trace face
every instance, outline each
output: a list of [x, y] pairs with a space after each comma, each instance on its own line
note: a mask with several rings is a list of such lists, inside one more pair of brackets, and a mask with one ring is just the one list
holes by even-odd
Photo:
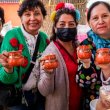
[[106, 39], [108, 39], [107, 35], [108, 36], [109, 36], [110, 39], [110, 13], [108, 9], [107, 9], [105, 5], [101, 4], [97, 5], [96, 8], [95, 6], [91, 12], [90, 21], [89, 19], [89, 24], [93, 31], [100, 36]]
[[33, 35], [35, 35], [39, 32], [38, 31], [40, 28], [43, 22], [43, 16], [40, 8], [38, 7], [37, 7], [32, 10], [26, 10], [23, 14], [21, 18], [21, 21], [24, 27], [27, 32]]
[[56, 34], [56, 35], [59, 41], [60, 40], [62, 42], [70, 42], [71, 43], [74, 39], [75, 41], [75, 38], [77, 34], [76, 24], [72, 15], [68, 14], [62, 14], [59, 19], [57, 23], [56, 24], [55, 30]]
[[59, 20], [56, 25], [56, 28], [72, 28], [76, 27], [76, 24], [74, 20], [73, 16], [72, 16], [69, 14], [62, 14], [59, 19]]

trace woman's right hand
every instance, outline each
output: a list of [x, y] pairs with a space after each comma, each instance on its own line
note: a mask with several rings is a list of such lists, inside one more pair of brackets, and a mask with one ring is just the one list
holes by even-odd
[[8, 73], [12, 73], [13, 71], [13, 67], [10, 67], [8, 63], [9, 52], [4, 51], [1, 55], [0, 53], [0, 64], [2, 64], [2, 66], [3, 66], [5, 71]]
[[91, 59], [82, 59], [78, 58], [78, 60], [82, 63], [84, 68], [89, 68], [90, 67]]

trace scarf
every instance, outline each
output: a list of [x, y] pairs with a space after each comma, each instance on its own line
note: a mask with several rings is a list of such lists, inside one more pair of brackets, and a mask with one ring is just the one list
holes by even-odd
[[101, 48], [110, 48], [110, 40], [107, 40], [102, 38], [96, 34], [91, 30], [87, 33], [88, 35], [88, 37], [92, 40], [96, 47], [96, 49]]

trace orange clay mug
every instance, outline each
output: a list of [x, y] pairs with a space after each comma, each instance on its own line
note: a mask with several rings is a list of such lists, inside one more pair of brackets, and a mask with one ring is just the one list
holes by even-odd
[[21, 66], [22, 65], [24, 61], [23, 62], [24, 58], [22, 55], [22, 52], [20, 51], [11, 51], [10, 53], [9, 51], [9, 55], [8, 62], [9, 66], [13, 66], [11, 67], [17, 66]]
[[48, 55], [47, 55], [40, 59], [40, 62], [44, 61], [44, 69], [54, 69], [58, 67], [58, 62], [55, 55], [54, 54], [50, 54]]
[[97, 62], [99, 64], [106, 64], [110, 63], [110, 49], [108, 48], [101, 48], [96, 51], [95, 62]]
[[90, 47], [87, 45], [80, 45], [82, 46], [78, 46], [77, 51], [78, 58], [83, 59], [87, 59], [91, 58], [91, 54], [92, 55]]

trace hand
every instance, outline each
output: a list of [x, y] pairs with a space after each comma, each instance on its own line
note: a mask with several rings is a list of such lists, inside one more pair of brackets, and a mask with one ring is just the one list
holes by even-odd
[[53, 73], [54, 69], [46, 68], [45, 67], [45, 61], [42, 61], [41, 64], [41, 68], [47, 73], [51, 73], [49, 74]]
[[82, 62], [84, 68], [89, 68], [90, 66], [91, 60], [89, 59], [79, 59], [81, 63]]
[[1, 54], [0, 55], [0, 65], [1, 63], [7, 73], [11, 73], [13, 71], [13, 67], [10, 67], [8, 63], [8, 61], [9, 53], [5, 51]]

